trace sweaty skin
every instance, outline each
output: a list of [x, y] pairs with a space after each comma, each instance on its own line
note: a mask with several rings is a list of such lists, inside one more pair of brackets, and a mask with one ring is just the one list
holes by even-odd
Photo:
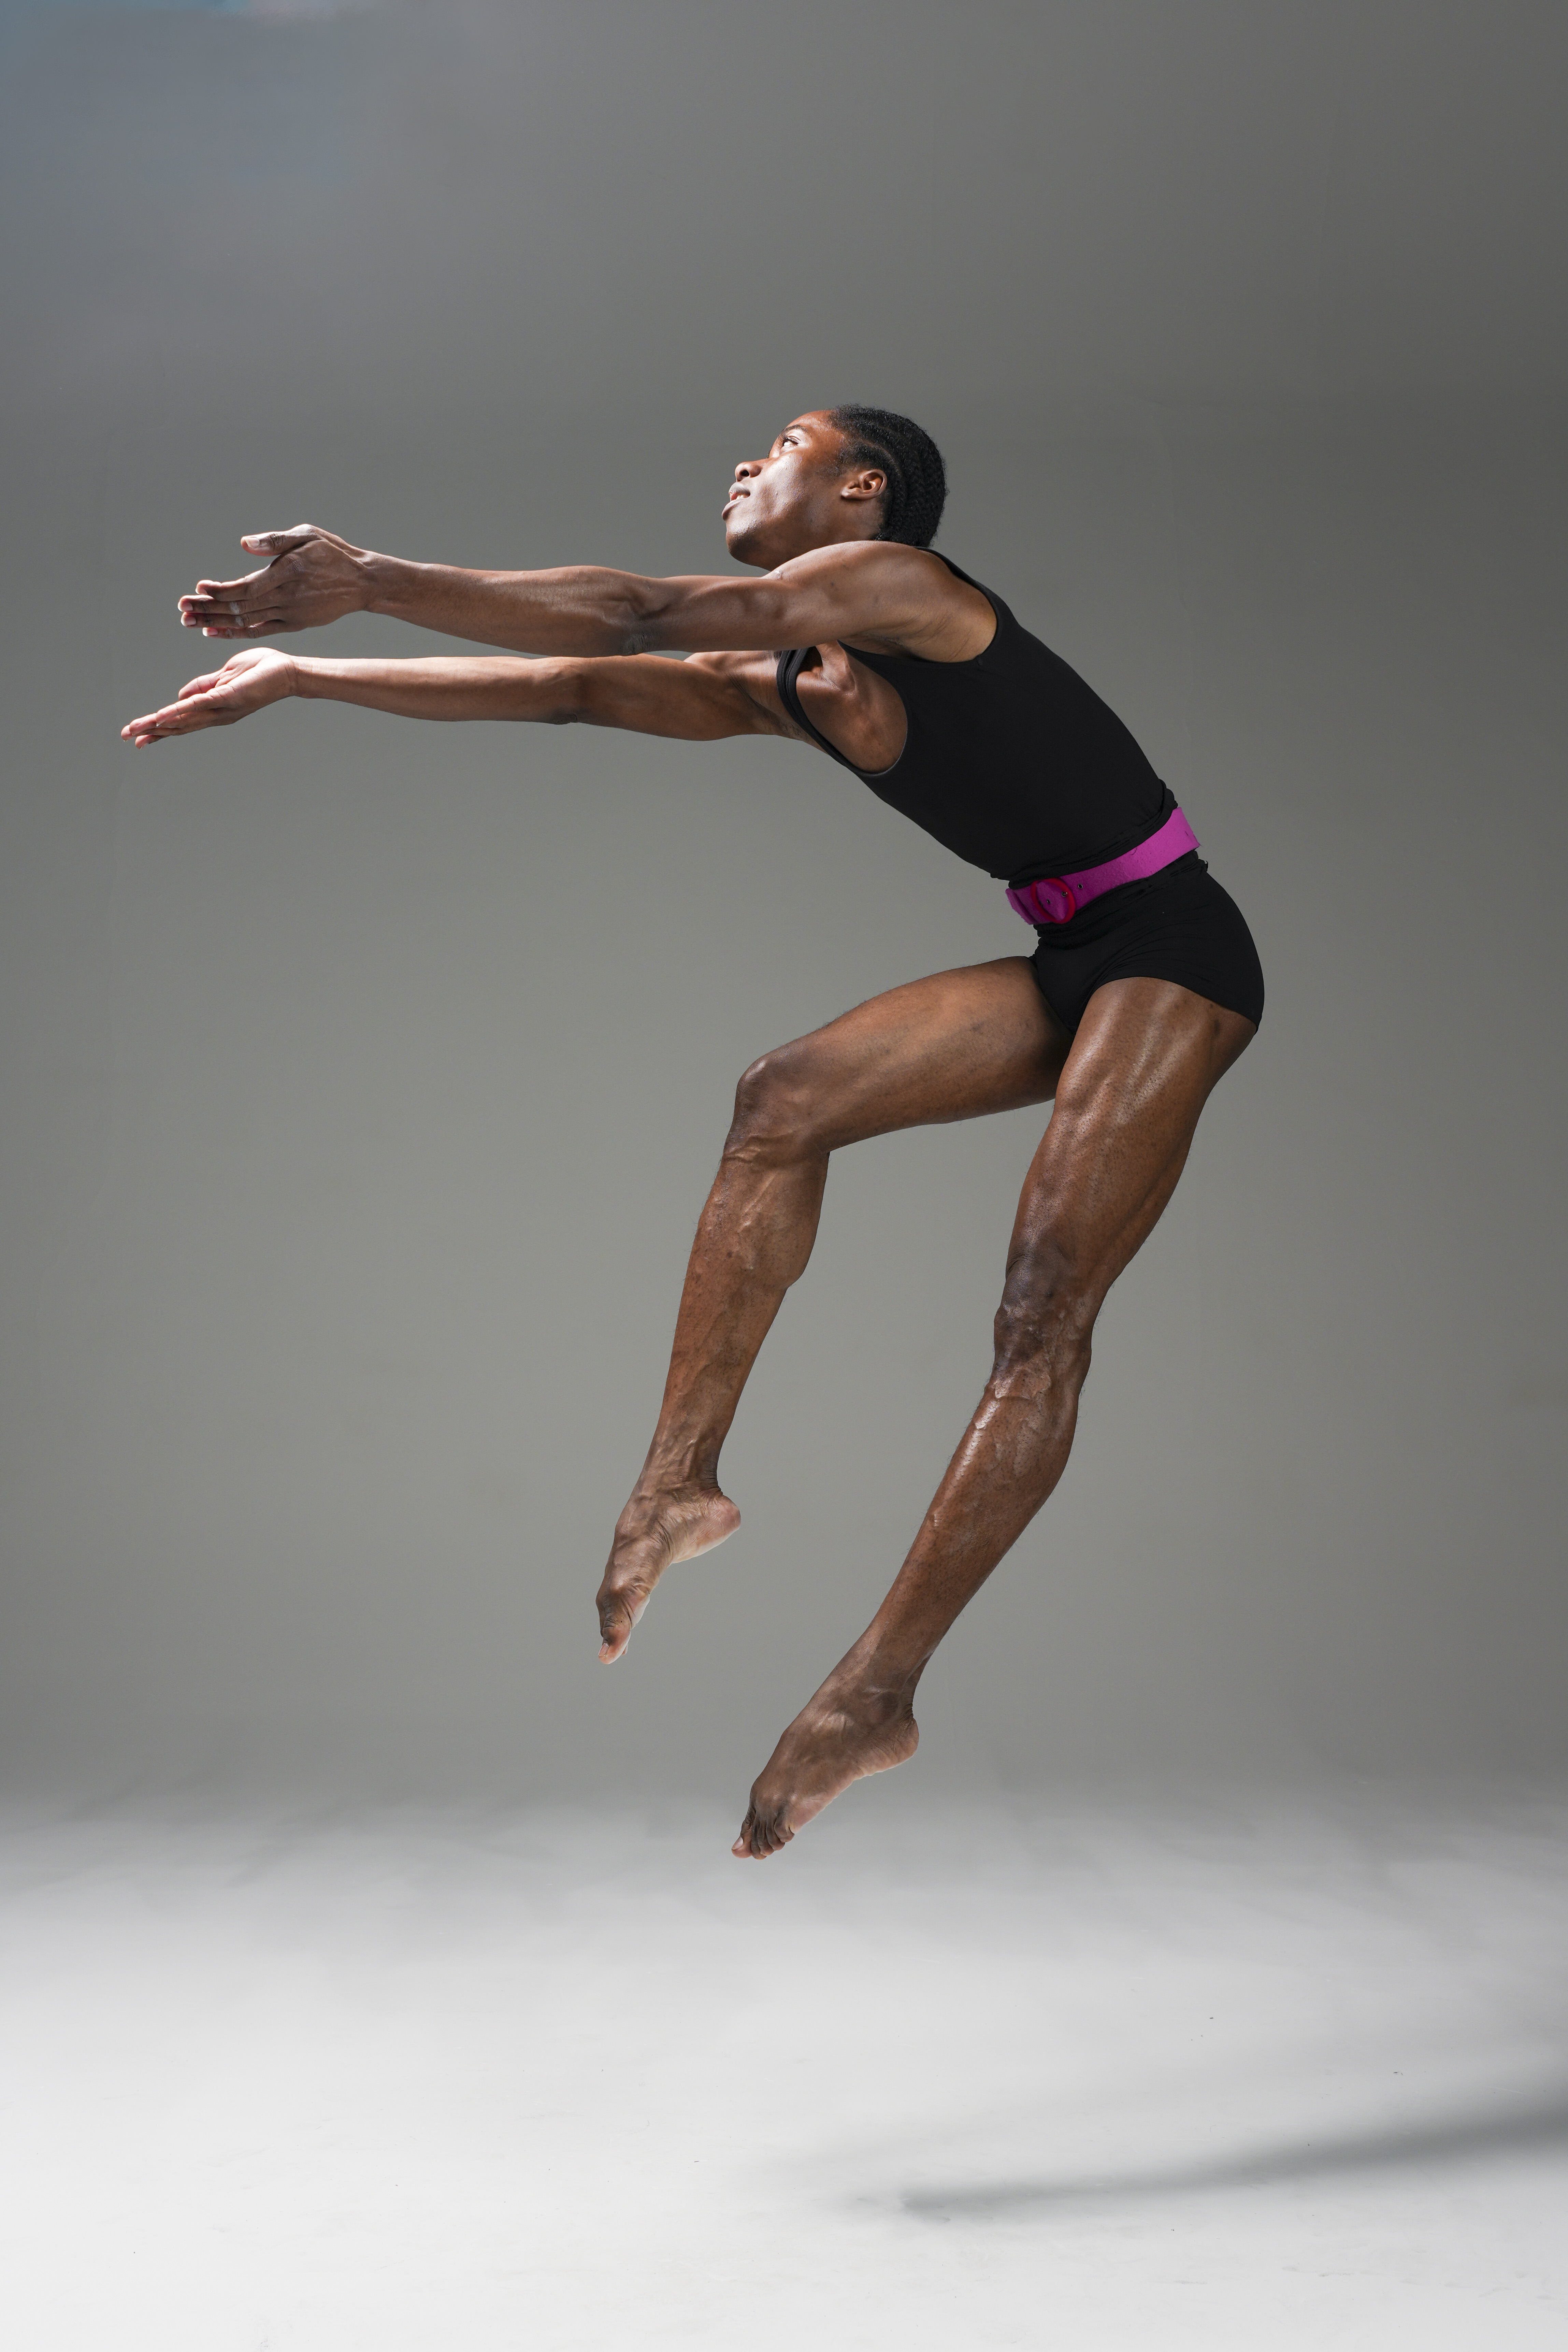
[[[1015, 1216], [987, 1385], [896, 1579], [868, 1627], [784, 1732], [753, 1786], [733, 1853], [765, 1860], [854, 1780], [908, 1759], [919, 1741], [912, 1700], [923, 1667], [957, 1616], [1055, 1487], [1068, 1459], [1100, 1305], [1172, 1197], [1206, 1097], [1255, 1034], [1251, 1022], [1171, 982], [1125, 978], [1099, 988], [1070, 1043], [1018, 956], [898, 987], [756, 1062], [740, 1080], [732, 1122], [689, 1262], [662, 1406], [645, 1464], [618, 1522], [597, 1598], [603, 1660], [619, 1659], [665, 1569], [728, 1539], [741, 1517], [718, 1483], [720, 1454], [758, 1349], [813, 1246], [832, 1151], [874, 1134], [1055, 1100]], [[699, 741], [757, 732], [806, 741], [776, 694], [775, 650], [813, 646], [798, 690], [811, 723], [858, 767], [877, 772], [900, 757], [907, 719], [897, 690], [845, 651], [843, 641], [938, 662], [969, 661], [989, 643], [996, 619], [986, 599], [927, 551], [876, 540], [888, 485], [879, 467], [848, 467], [843, 437], [826, 411], [796, 417], [763, 458], [738, 465], [722, 513], [729, 553], [763, 574], [654, 580], [593, 567], [496, 573], [406, 562], [363, 550], [311, 525], [246, 538], [261, 568], [230, 581], [205, 580], [179, 603], [182, 625], [226, 641], [291, 633], [366, 609], [533, 656], [333, 661], [251, 646], [121, 731], [139, 749], [242, 719], [284, 698], [335, 699], [407, 717], [587, 722]]]

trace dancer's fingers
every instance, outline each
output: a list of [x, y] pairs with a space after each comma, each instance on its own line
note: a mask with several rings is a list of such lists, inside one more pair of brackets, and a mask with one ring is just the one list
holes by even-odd
[[258, 593], [266, 594], [268, 581], [275, 584], [279, 559], [308, 548], [314, 542], [330, 537], [317, 526], [300, 525], [283, 530], [244, 535], [240, 543], [247, 552], [264, 555], [268, 560], [257, 571], [228, 580], [200, 578], [196, 583], [195, 596], [244, 602]]
[[121, 730], [122, 738], [137, 743], [160, 740], [216, 723], [220, 714], [208, 708], [196, 709], [188, 702], [177, 702], [132, 721]]
[[181, 599], [178, 609], [185, 623], [210, 623], [225, 626], [251, 624], [284, 614], [285, 607], [274, 586], [268, 589], [233, 596], [201, 593]]
[[121, 731], [122, 737], [136, 731], [165, 730], [190, 723], [188, 709], [177, 701], [132, 720]]
[[209, 624], [226, 628], [278, 625], [285, 609], [281, 587], [270, 566], [248, 578], [227, 583], [198, 582], [195, 591], [178, 599], [178, 611], [184, 625]]
[[240, 543], [247, 552], [258, 552], [273, 557], [306, 544], [313, 539], [323, 536], [321, 527], [304, 524], [279, 530], [242, 535]]
[[182, 626], [226, 635], [252, 635], [292, 630], [301, 625], [297, 618], [273, 598], [267, 602], [181, 599], [179, 616]]
[[172, 723], [167, 713], [150, 714], [133, 721], [121, 730], [122, 739], [131, 742], [133, 748], [141, 748], [159, 742], [186, 730]]
[[255, 620], [231, 618], [226, 622], [216, 620], [200, 624], [194, 620], [184, 624], [191, 626], [201, 625], [204, 635], [211, 638], [241, 640], [279, 634], [297, 633], [304, 625], [278, 615], [266, 615]]
[[207, 597], [228, 601], [242, 597], [254, 592], [258, 584], [266, 581], [272, 565], [268, 562], [247, 573], [226, 580], [205, 577], [198, 578], [194, 593], [197, 598]]

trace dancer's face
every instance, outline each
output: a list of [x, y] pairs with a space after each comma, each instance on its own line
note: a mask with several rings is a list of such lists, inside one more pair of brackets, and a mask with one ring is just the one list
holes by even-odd
[[723, 512], [727, 549], [737, 560], [766, 570], [819, 546], [874, 537], [880, 520], [886, 477], [880, 467], [845, 468], [845, 436], [825, 412], [809, 412], [793, 420], [775, 439], [766, 457], [739, 463]]

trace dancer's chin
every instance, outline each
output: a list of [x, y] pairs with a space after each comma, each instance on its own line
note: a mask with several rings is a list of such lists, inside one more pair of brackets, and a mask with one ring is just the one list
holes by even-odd
[[726, 509], [724, 520], [727, 551], [733, 560], [766, 569], [771, 560], [755, 544], [757, 534], [751, 527], [743, 507]]

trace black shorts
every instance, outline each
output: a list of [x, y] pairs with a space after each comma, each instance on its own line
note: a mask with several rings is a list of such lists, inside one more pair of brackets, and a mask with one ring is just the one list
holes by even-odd
[[1037, 927], [1037, 942], [1030, 969], [1047, 1003], [1070, 1034], [1076, 1033], [1093, 992], [1110, 981], [1143, 976], [1173, 982], [1258, 1024], [1264, 1005], [1264, 981], [1256, 948], [1241, 912], [1194, 850], [1154, 876], [1111, 890], [1061, 925]]

